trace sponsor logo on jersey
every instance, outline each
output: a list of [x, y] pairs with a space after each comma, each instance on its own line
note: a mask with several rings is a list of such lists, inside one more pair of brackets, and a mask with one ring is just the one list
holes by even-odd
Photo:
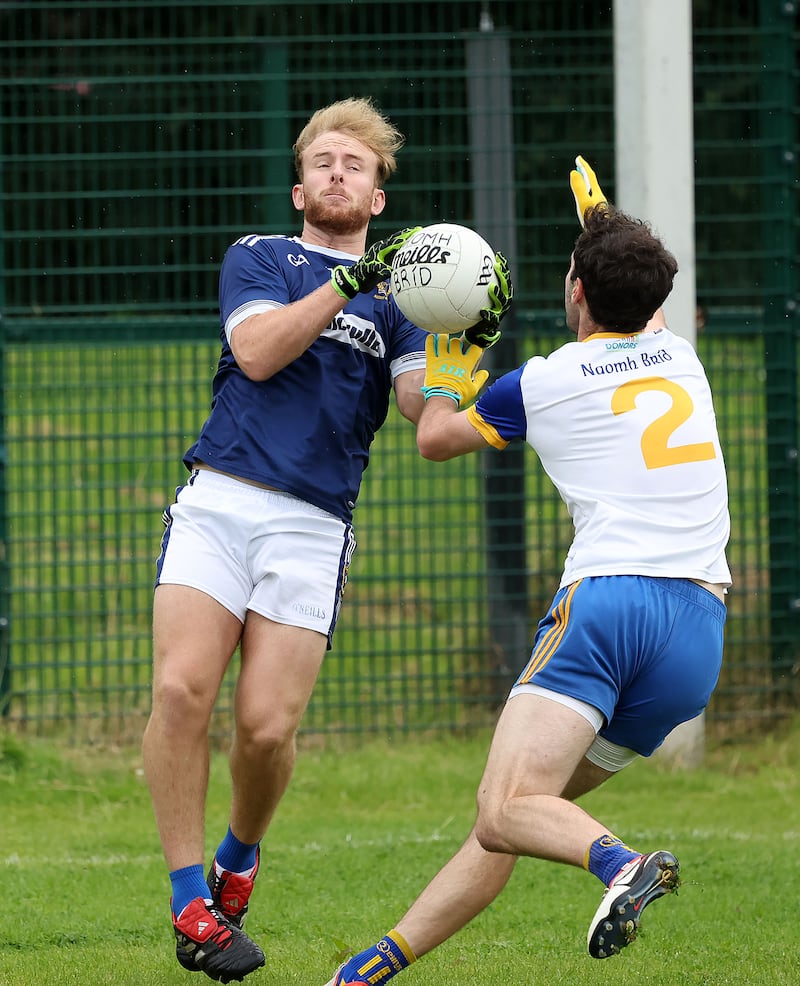
[[628, 350], [637, 348], [639, 340], [637, 336], [633, 336], [607, 342], [606, 341], [605, 348], [609, 351]]
[[347, 344], [360, 351], [378, 358], [383, 358], [386, 354], [386, 347], [384, 339], [376, 329], [372, 321], [350, 313], [342, 313], [333, 319], [322, 335], [328, 338]]

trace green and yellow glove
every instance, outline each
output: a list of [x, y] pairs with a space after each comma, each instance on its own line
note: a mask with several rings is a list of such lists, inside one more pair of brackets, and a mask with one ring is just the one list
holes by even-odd
[[605, 195], [600, 187], [594, 171], [588, 163], [579, 155], [575, 160], [576, 168], [570, 172], [570, 186], [575, 200], [576, 210], [581, 226], [584, 226], [584, 218], [587, 211], [592, 208], [599, 206], [607, 207], [608, 203]]
[[401, 230], [386, 238], [371, 245], [357, 262], [351, 266], [339, 265], [333, 269], [331, 277], [332, 285], [339, 295], [347, 300], [352, 300], [359, 293], [367, 293], [375, 289], [376, 285], [390, 276], [392, 259], [410, 237], [422, 228], [418, 226]]
[[466, 341], [471, 345], [486, 349], [495, 344], [501, 336], [499, 324], [510, 308], [513, 292], [509, 264], [504, 255], [498, 252], [495, 256], [494, 270], [498, 284], [491, 284], [488, 289], [490, 307], [480, 310], [481, 321], [463, 331]]
[[426, 372], [422, 392], [426, 401], [433, 396], [445, 396], [455, 401], [456, 405], [460, 408], [474, 401], [489, 377], [488, 371], [476, 370], [485, 350], [476, 345], [471, 345], [461, 336], [441, 334], [437, 335], [431, 334], [426, 338]]

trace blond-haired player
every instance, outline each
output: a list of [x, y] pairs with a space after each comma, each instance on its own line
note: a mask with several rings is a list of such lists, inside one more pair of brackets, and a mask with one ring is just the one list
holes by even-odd
[[[213, 980], [238, 980], [265, 963], [263, 951], [241, 930], [259, 865], [259, 846], [293, 772], [296, 733], [333, 634], [355, 542], [351, 520], [373, 437], [386, 418], [392, 389], [400, 412], [414, 424], [422, 412], [425, 333], [404, 318], [386, 286], [392, 257], [414, 230], [403, 230], [364, 249], [370, 220], [385, 210], [384, 183], [393, 171], [402, 136], [368, 99], [347, 98], [316, 111], [294, 145], [297, 179], [290, 196], [304, 223], [299, 236], [248, 234], [227, 250], [220, 275], [221, 353], [213, 383], [210, 415], [183, 459], [190, 475], [169, 509], [158, 563], [153, 615], [154, 667], [152, 711], [143, 741], [144, 766], [172, 888], [171, 907], [178, 962], [188, 970], [202, 970]], [[209, 764], [208, 727], [223, 676], [238, 646], [242, 654], [234, 703], [235, 729], [230, 758], [232, 793], [228, 830], [204, 876], [204, 823]], [[508, 304], [487, 297], [487, 342]]]

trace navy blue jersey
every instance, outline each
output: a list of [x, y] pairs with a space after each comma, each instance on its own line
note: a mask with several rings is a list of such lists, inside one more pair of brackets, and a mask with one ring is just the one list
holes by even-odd
[[188, 468], [196, 459], [224, 472], [276, 487], [350, 522], [374, 435], [386, 418], [393, 380], [401, 372], [425, 368], [425, 333], [407, 320], [390, 297], [387, 281], [370, 294], [357, 294], [301, 356], [265, 381], [252, 381], [239, 369], [228, 342], [237, 325], [251, 315], [277, 308], [303, 298], [330, 279], [331, 268], [341, 263], [352, 264], [358, 257], [301, 242], [297, 237], [249, 235], [229, 247], [220, 270], [220, 301], [222, 352], [213, 382], [211, 411], [198, 438], [183, 457]]

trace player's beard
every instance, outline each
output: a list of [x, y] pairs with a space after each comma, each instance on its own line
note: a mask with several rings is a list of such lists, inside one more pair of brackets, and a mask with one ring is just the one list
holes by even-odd
[[306, 201], [304, 208], [304, 218], [309, 225], [326, 232], [338, 235], [349, 235], [359, 232], [367, 227], [371, 218], [371, 212], [370, 203], [358, 202], [345, 205], [341, 203], [331, 204], [322, 197]]

